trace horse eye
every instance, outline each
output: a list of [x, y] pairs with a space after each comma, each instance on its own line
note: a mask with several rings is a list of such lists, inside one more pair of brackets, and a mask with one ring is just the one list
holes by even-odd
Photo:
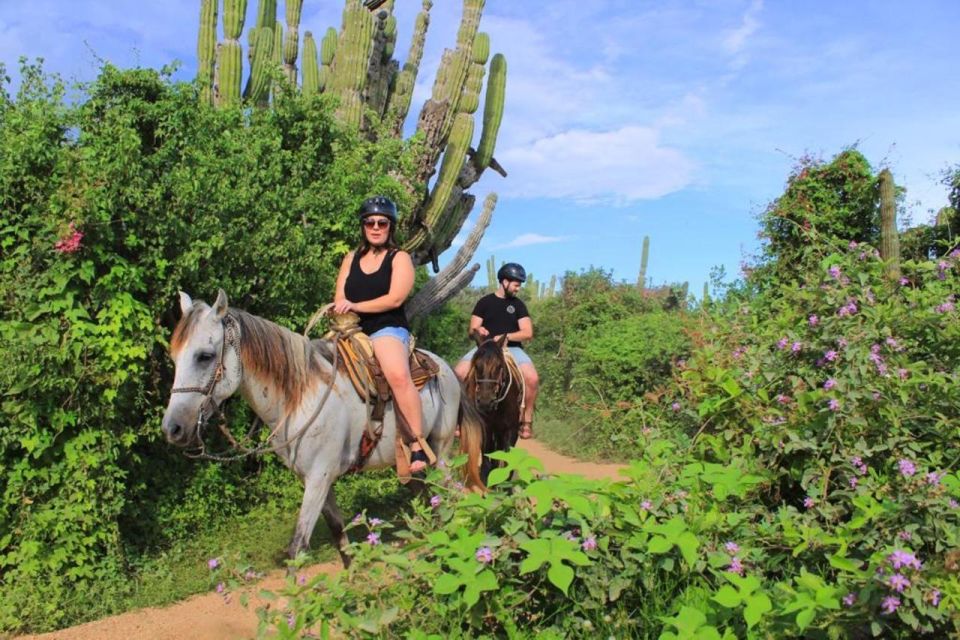
[[195, 357], [198, 363], [206, 363], [214, 359], [214, 354], [210, 352], [198, 352]]

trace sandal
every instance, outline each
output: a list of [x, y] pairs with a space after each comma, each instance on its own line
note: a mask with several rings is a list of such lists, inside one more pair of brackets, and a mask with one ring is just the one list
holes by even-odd
[[410, 461], [410, 472], [413, 474], [421, 473], [429, 466], [430, 462], [426, 452], [421, 449], [412, 451], [411, 450]]
[[524, 421], [520, 423], [520, 429], [519, 438], [524, 439], [532, 439], [534, 435], [532, 427], [532, 421]]

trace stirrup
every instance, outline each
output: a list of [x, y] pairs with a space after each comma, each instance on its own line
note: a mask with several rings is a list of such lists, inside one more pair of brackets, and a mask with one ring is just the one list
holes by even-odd
[[[437, 460], [436, 456], [427, 442], [422, 436], [416, 439], [421, 448], [419, 451], [412, 451], [408, 445], [398, 439], [398, 445], [402, 452], [403, 457], [406, 464], [406, 469], [398, 469], [401, 483], [407, 483], [410, 479], [411, 475], [423, 473], [428, 466], [436, 465]], [[426, 466], [416, 471], [411, 471], [410, 466], [415, 462], [425, 462]]]

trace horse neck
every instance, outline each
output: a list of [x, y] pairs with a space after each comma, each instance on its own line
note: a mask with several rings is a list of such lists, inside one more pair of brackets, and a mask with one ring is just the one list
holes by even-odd
[[232, 310], [241, 327], [240, 354], [244, 365], [240, 388], [241, 394], [257, 415], [268, 425], [275, 425], [305, 410], [312, 410], [314, 396], [330, 382], [330, 376], [324, 360], [316, 356], [308, 339], [268, 320], [242, 311]]

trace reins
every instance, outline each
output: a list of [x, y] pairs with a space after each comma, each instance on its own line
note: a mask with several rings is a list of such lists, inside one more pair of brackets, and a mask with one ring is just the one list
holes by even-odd
[[[475, 388], [475, 395], [478, 394], [480, 383], [498, 383], [502, 389], [502, 394], [494, 401], [494, 406], [498, 406], [508, 395], [515, 379], [513, 369], [504, 352], [503, 357], [503, 366], [507, 372], [507, 380], [505, 385], [502, 377], [496, 378], [478, 378], [474, 375], [473, 379]], [[520, 407], [522, 412], [525, 402], [525, 384], [521, 375], [520, 378]], [[481, 345], [494, 340], [486, 340]], [[475, 373], [475, 370], [470, 371]]]

